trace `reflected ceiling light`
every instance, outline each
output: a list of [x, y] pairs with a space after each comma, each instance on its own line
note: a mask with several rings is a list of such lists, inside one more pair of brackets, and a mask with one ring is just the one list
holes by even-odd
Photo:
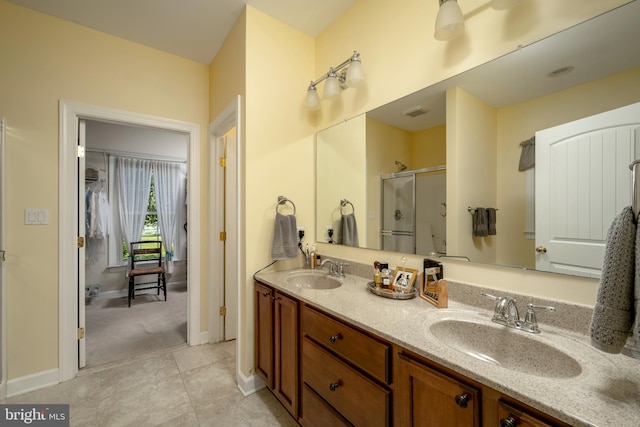
[[436, 18], [435, 31], [434, 37], [438, 40], [443, 41], [452, 39], [463, 33], [464, 29], [464, 21], [461, 9], [456, 0], [439, 0], [440, 8]]
[[311, 82], [308, 87], [305, 104], [310, 109], [317, 109], [320, 105], [320, 99], [317, 92], [317, 86], [320, 82], [325, 81], [324, 85], [323, 96], [324, 99], [334, 99], [339, 97], [341, 89], [359, 86], [364, 80], [364, 74], [359, 52], [354, 51], [353, 55], [348, 59], [336, 67], [331, 67], [328, 72], [316, 80]]
[[[457, 0], [439, 0], [439, 10], [436, 18], [434, 38], [438, 40], [443, 41], [450, 40], [462, 34], [465, 28], [463, 15]], [[510, 8], [517, 4], [522, 0], [491, 0], [491, 7], [496, 10], [502, 10]]]

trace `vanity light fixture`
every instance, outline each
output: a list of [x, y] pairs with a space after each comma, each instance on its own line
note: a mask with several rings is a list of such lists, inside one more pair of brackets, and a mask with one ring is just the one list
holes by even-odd
[[323, 96], [324, 99], [336, 99], [340, 94], [340, 90], [349, 87], [355, 87], [361, 84], [364, 80], [364, 75], [359, 52], [354, 51], [353, 55], [348, 59], [336, 67], [330, 67], [329, 71], [315, 81], [310, 82], [307, 92], [305, 105], [310, 109], [317, 109], [320, 105], [320, 99], [317, 90], [317, 86], [320, 82], [325, 81]]
[[[450, 40], [462, 34], [465, 27], [462, 11], [456, 0], [439, 0], [439, 10], [436, 18], [434, 38], [441, 41]], [[502, 10], [510, 8], [517, 4], [522, 0], [491, 0], [491, 8], [498, 10]]]

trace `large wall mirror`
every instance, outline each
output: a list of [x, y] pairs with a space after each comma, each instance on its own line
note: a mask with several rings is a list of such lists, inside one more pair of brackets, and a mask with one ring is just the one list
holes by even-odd
[[[640, 92], [640, 2], [633, 2], [451, 78], [319, 132], [316, 139], [317, 176], [316, 211], [317, 241], [427, 256], [461, 257], [470, 261], [594, 277], [598, 277], [608, 225], [621, 208], [631, 203], [631, 177], [626, 156], [640, 158], [640, 127], [626, 126], [624, 141], [600, 146], [600, 153], [628, 151], [614, 166], [600, 164], [599, 171], [615, 169], [616, 199], [591, 200], [591, 209], [604, 211], [589, 239], [599, 248], [590, 266], [573, 268], [570, 262], [549, 261], [556, 251], [540, 242], [540, 208], [550, 204], [539, 200], [546, 193], [538, 181], [547, 171], [545, 166], [521, 167], [523, 144], [541, 131], [640, 102]], [[573, 162], [573, 156], [584, 160], [583, 145], [569, 148], [566, 155], [578, 182], [606, 182], [592, 172], [597, 169]], [[571, 227], [572, 219], [561, 218], [558, 210], [543, 212], [549, 228]], [[495, 233], [483, 237], [475, 220], [488, 217], [490, 227], [495, 226]], [[583, 205], [566, 196], [565, 211], [583, 211]], [[552, 187], [559, 185], [558, 177], [541, 181]], [[610, 157], [595, 153], [593, 146], [590, 159]], [[583, 184], [579, 191], [590, 193], [589, 185]], [[475, 217], [479, 209], [492, 215]], [[535, 149], [539, 156], [539, 137]]]

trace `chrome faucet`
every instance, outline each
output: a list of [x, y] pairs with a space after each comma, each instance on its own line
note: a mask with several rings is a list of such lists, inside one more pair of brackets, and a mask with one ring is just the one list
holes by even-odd
[[330, 259], [325, 259], [320, 263], [320, 268], [324, 268], [325, 264], [330, 264], [330, 275], [340, 278], [345, 278], [344, 267], [349, 265], [348, 263], [336, 262]]
[[555, 311], [555, 307], [545, 306], [539, 306], [529, 303], [527, 306], [528, 309], [523, 322], [520, 319], [516, 300], [508, 297], [498, 297], [485, 293], [481, 293], [482, 296], [497, 301], [492, 319], [493, 322], [530, 333], [540, 333], [534, 309], [540, 309], [550, 311]]

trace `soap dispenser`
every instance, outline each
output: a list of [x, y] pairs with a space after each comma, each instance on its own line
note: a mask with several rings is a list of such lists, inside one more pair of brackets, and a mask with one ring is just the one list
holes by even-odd
[[316, 269], [317, 265], [316, 248], [315, 244], [311, 246], [310, 261], [310, 268], [312, 269]]

